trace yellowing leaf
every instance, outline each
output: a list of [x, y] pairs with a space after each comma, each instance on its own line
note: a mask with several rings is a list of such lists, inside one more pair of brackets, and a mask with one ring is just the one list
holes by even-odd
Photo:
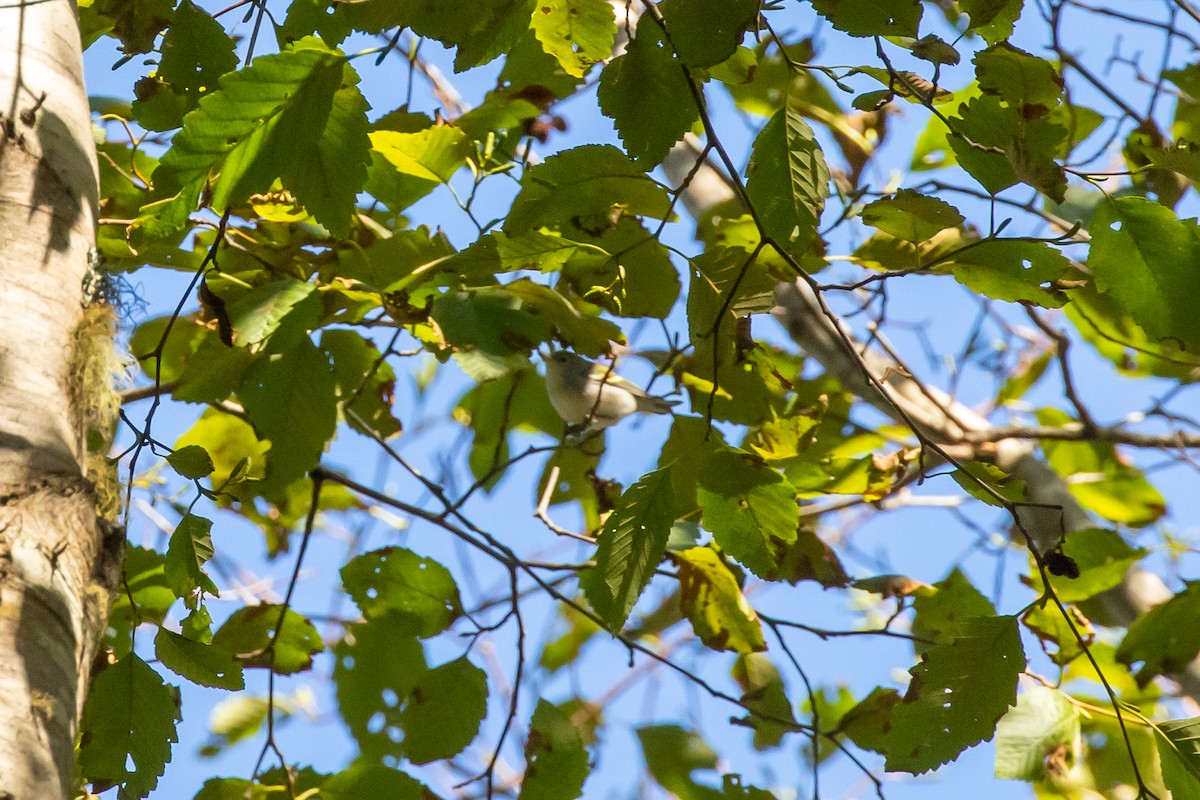
[[679, 570], [681, 608], [703, 643], [712, 649], [746, 653], [764, 651], [766, 647], [758, 617], [742, 593], [735, 577], [713, 549], [706, 547], [694, 547], [669, 554]]

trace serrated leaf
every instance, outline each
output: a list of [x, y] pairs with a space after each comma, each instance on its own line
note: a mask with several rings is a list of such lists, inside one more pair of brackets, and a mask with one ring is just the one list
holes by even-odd
[[753, 746], [758, 752], [779, 746], [786, 734], [797, 730], [798, 726], [787, 691], [779, 672], [768, 656], [758, 653], [750, 653], [738, 657], [731, 674], [743, 692], [740, 701], [752, 713], [740, 719], [738, 723], [754, 729]]
[[956, 625], [969, 618], [995, 615], [995, 607], [966, 577], [959, 569], [955, 568], [946, 578], [933, 585], [932, 590], [926, 589], [917, 592], [913, 604], [915, 615], [913, 622], [913, 634], [920, 639], [914, 642], [914, 649], [919, 653], [927, 652], [932, 643], [940, 641], [943, 636], [951, 635]]
[[995, 507], [1004, 507], [1004, 501], [1011, 503], [1024, 502], [1026, 495], [1025, 483], [992, 464], [976, 461], [961, 462], [961, 467], [950, 474], [953, 480], [965, 491], [976, 499]]
[[173, 3], [169, 0], [97, 0], [92, 4], [97, 13], [111, 21], [111, 34], [122, 42], [120, 50], [128, 55], [150, 52], [157, 35], [173, 21]]
[[896, 689], [877, 687], [856, 705], [844, 714], [838, 725], [839, 730], [852, 742], [865, 750], [885, 754], [887, 738], [891, 728], [892, 711], [901, 699]]
[[161, 48], [162, 54], [156, 75], [184, 94], [192, 104], [198, 102], [199, 96], [216, 88], [221, 76], [233, 70], [238, 63], [234, 41], [211, 15], [189, 0], [179, 5], [164, 36]]
[[1052, 759], [1069, 769], [1080, 756], [1082, 746], [1079, 709], [1058, 690], [1042, 686], [1035, 686], [1021, 693], [1014, 708], [1008, 711], [996, 726], [995, 774], [997, 778], [1030, 781], [1038, 781], [1054, 775], [1047, 775], [1047, 760]]
[[530, 25], [545, 51], [556, 58], [566, 73], [576, 77], [583, 77], [592, 65], [611, 56], [616, 30], [616, 19], [612, 7], [604, 0], [538, 0], [534, 8]]
[[643, 168], [650, 169], [662, 161], [675, 143], [687, 132], [699, 115], [683, 66], [663, 38], [657, 24], [647, 15], [639, 19], [637, 36], [629, 43], [625, 52], [608, 63], [601, 73], [597, 94], [600, 110], [613, 120], [627, 152]]
[[517, 800], [573, 800], [581, 795], [584, 783], [589, 773], [588, 754], [584, 748], [580, 733], [567, 710], [540, 699], [530, 721], [530, 733], [525, 746], [526, 769]]
[[984, 93], [997, 95], [1011, 106], [1020, 109], [1024, 117], [1029, 118], [1047, 113], [1053, 107], [1058, 105], [1063, 87], [1063, 79], [1049, 62], [1006, 43], [1000, 43], [976, 54], [973, 59], [980, 88]]
[[693, 779], [691, 773], [701, 769], [712, 769], [717, 766], [718, 758], [715, 752], [699, 735], [676, 725], [663, 724], [641, 727], [636, 731], [646, 763], [647, 770], [662, 787], [681, 798], [703, 798], [704, 788]]
[[746, 173], [746, 191], [760, 218], [767, 234], [783, 246], [793, 242], [796, 250], [804, 249], [814, 238], [828, 192], [829, 170], [812, 130], [803, 119], [793, 97], [789, 95], [788, 106], [777, 111], [755, 139]]
[[[1068, 479], [1068, 487], [1074, 497], [1086, 508], [1111, 521], [1140, 527], [1147, 525], [1162, 517], [1167, 512], [1165, 499], [1137, 467], [1125, 461], [1111, 443], [1098, 441], [1062, 442], [1043, 442], [1043, 450], [1053, 470]], [[1039, 425], [1062, 426], [1075, 422], [1070, 416], [1058, 409], [1042, 409], [1037, 412]]]
[[166, 461], [177, 473], [186, 478], [195, 480], [210, 475], [215, 468], [212, 459], [202, 446], [194, 445], [189, 445], [174, 451], [166, 457]]
[[218, 589], [202, 568], [212, 557], [214, 553], [211, 537], [211, 520], [189, 514], [181, 519], [171, 536], [167, 550], [164, 569], [167, 582], [178, 597], [185, 600], [190, 609], [196, 607], [204, 593], [216, 597]]
[[796, 540], [799, 521], [799, 508], [796, 501], [796, 491], [780, 472], [742, 451], [727, 449], [715, 452], [706, 459], [700, 473], [697, 497], [703, 512], [703, 524], [724, 551], [761, 577], [771, 577], [778, 564], [780, 551]]
[[1055, 282], [1070, 268], [1070, 261], [1057, 249], [1043, 242], [992, 239], [964, 250], [955, 256], [952, 271], [956, 280], [977, 292], [991, 298], [1011, 302], [1026, 302], [1053, 308], [1065, 305], [1067, 296], [1055, 288]]
[[332, 360], [341, 409], [351, 427], [368, 435], [374, 435], [387, 439], [399, 433], [403, 427], [392, 411], [396, 378], [395, 371], [375, 346], [356, 331], [342, 330], [324, 330], [321, 335], [320, 348]]
[[155, 788], [171, 756], [171, 744], [178, 741], [176, 724], [180, 719], [178, 689], [166, 684], [156, 672], [132, 652], [101, 672], [92, 682], [81, 720], [78, 768], [84, 781], [101, 786], [118, 786], [117, 797], [121, 800], [135, 800], [146, 796]]
[[400, 716], [404, 701], [410, 696], [417, 681], [427, 669], [424, 653], [412, 622], [394, 614], [384, 614], [365, 623], [348, 626], [345, 638], [335, 646], [333, 676], [340, 713], [365, 758], [377, 759], [396, 751], [396, 743], [404, 735]]
[[370, 798], [386, 798], [390, 800], [437, 800], [437, 796], [419, 781], [403, 772], [384, 765], [359, 762], [329, 777], [320, 787], [319, 797], [331, 800], [366, 800]]
[[462, 612], [458, 589], [450, 571], [434, 560], [422, 557], [405, 548], [387, 547], [357, 556], [341, 568], [340, 573], [345, 589], [368, 620], [385, 613], [393, 613], [411, 621], [421, 638], [427, 638], [445, 630]]
[[878, 36], [897, 36], [916, 37], [922, 14], [922, 5], [919, 0], [810, 0], [814, 8], [836, 28], [853, 36], [865, 37]]
[[207, 409], [196, 422], [174, 445], [177, 450], [193, 444], [202, 446], [214, 461], [214, 470], [209, 479], [215, 488], [226, 488], [238, 481], [261, 479], [265, 473], [266, 457], [270, 444], [257, 438], [252, 427], [241, 418], [213, 409]]
[[674, 518], [670, 469], [669, 465], [647, 474], [625, 491], [597, 539], [598, 547], [594, 557], [595, 565], [582, 576], [580, 581], [585, 597], [610, 630], [620, 631], [639, 596], [650, 580], [665, 550]]
[[186, 197], [213, 172], [220, 169], [212, 188], [212, 207], [220, 212], [254, 194], [269, 191], [272, 181], [280, 177], [289, 185], [298, 179], [297, 196], [303, 202], [315, 204], [310, 210], [332, 231], [347, 231], [354, 196], [365, 180], [368, 143], [364, 102], [354, 86], [341, 87], [347, 66], [340, 54], [306, 43], [302, 47], [257, 58], [250, 66], [223, 76], [219, 89], [203, 98], [195, 111], [189, 113], [154, 175], [155, 189], [162, 195], [184, 190], [180, 197]]
[[1016, 701], [1017, 679], [1026, 666], [1015, 616], [973, 617], [955, 625], [949, 637], [928, 650], [920, 663], [910, 669], [912, 680], [906, 698], [893, 709], [887, 743], [886, 770], [920, 774], [953, 760], [966, 748], [992, 738], [997, 722]]
[[1092, 240], [1088, 265], [1094, 274], [1097, 287], [1125, 307], [1133, 319], [1155, 340], [1173, 339], [1189, 352], [1200, 352], [1200, 315], [1194, 312], [1200, 305], [1200, 282], [1195, 281], [1195, 265], [1200, 262], [1200, 245], [1196, 222], [1179, 220], [1171, 210], [1146, 199], [1130, 197], [1110, 200], [1099, 207], [1090, 227]]
[[155, 638], [155, 654], [161, 663], [176, 674], [196, 684], [212, 688], [239, 690], [245, 688], [242, 666], [229, 651], [218, 645], [207, 644], [187, 638], [160, 627]]
[[399, 26], [409, 26], [416, 35], [435, 39], [448, 47], [457, 47], [453, 68], [459, 72], [488, 62], [511, 49], [527, 30], [535, 0], [407, 0], [400, 4], [392, 0], [373, 0], [373, 3], [350, 3], [348, 18], [356, 28], [374, 33]]
[[747, 29], [753, 25], [759, 10], [758, 0], [665, 0], [658, 5], [671, 42], [680, 59], [689, 66], [710, 67], [721, 63], [734, 54]]
[[863, 221], [899, 239], [915, 243], [926, 241], [942, 230], [962, 226], [965, 220], [960, 212], [941, 199], [921, 194], [911, 189], [903, 189], [891, 197], [882, 198], [867, 205], [862, 212]]
[[1182, 671], [1200, 652], [1200, 628], [1193, 623], [1200, 611], [1200, 583], [1188, 582], [1184, 590], [1176, 594], [1164, 603], [1156, 606], [1133, 622], [1118, 649], [1116, 657], [1119, 662], [1128, 665], [1138, 663], [1142, 665], [1134, 675], [1139, 686], [1145, 686], [1156, 676]]
[[1146, 550], [1130, 547], [1116, 531], [1097, 528], [1092, 528], [1070, 532], [1063, 541], [1062, 552], [1075, 562], [1081, 574], [1075, 579], [1056, 576], [1051, 579], [1058, 598], [1067, 603], [1080, 602], [1120, 584], [1130, 568], [1146, 555]]
[[464, 657], [425, 672], [417, 679], [410, 697], [400, 714], [400, 724], [404, 731], [403, 752], [415, 764], [425, 764], [435, 760], [453, 757], [465, 749], [475, 737], [486, 714], [487, 680], [485, 673]]
[[611, 226], [610, 215], [617, 206], [624, 214], [662, 218], [670, 212], [670, 201], [663, 187], [645, 175], [624, 153], [609, 145], [586, 145], [558, 153], [526, 171], [522, 179], [522, 190], [513, 202], [504, 225], [505, 232], [510, 234], [543, 226], [558, 227], [565, 231], [577, 228], [589, 229], [591, 225], [599, 234]]
[[1200, 790], [1200, 717], [1182, 720], [1172, 720], [1156, 724], [1157, 731], [1166, 741], [1160, 741], [1158, 749], [1160, 754], [1164, 784], [1171, 790], [1173, 798], [1195, 797]]
[[317, 465], [324, 448], [335, 432], [337, 416], [336, 380], [327, 356], [316, 348], [309, 339], [304, 338], [285, 352], [260, 359], [248, 370], [238, 395], [258, 436], [271, 442], [266, 478], [258, 485], [262, 493], [279, 491]]
[[239, 297], [230, 304], [229, 317], [234, 329], [233, 342], [238, 348], [261, 343], [270, 337], [290, 315], [294, 314], [315, 326], [320, 309], [320, 298], [314, 295], [315, 288], [313, 284], [292, 279], [285, 279], [257, 287]]
[[312, 656], [325, 648], [320, 636], [309, 621], [291, 609], [274, 604], [264, 603], [259, 605], [240, 608], [231, 615], [214, 634], [212, 643], [230, 652], [247, 667], [271, 668], [276, 674], [287, 675], [310, 669], [312, 665]]
[[703, 643], [711, 649], [731, 651], [743, 654], [767, 650], [757, 615], [742, 593], [736, 578], [713, 549], [706, 547], [694, 547], [671, 553], [671, 559], [677, 565], [680, 584], [680, 603], [682, 611]]

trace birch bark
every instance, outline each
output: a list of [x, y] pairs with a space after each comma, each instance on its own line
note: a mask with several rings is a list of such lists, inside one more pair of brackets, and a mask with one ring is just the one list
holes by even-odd
[[63, 798], [75, 793], [73, 757], [77, 724], [96, 639], [106, 614], [115, 558], [107, 556], [106, 545], [120, 545], [120, 536], [108, 536], [96, 516], [93, 486], [86, 472], [81, 413], [71, 388], [75, 333], [83, 317], [82, 288], [95, 235], [98, 182], [75, 7], [70, 0], [24, 0], [0, 4], [0, 797], [27, 800]]

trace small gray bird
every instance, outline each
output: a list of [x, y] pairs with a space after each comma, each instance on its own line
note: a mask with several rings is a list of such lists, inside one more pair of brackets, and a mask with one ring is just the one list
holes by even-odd
[[568, 425], [586, 425], [589, 430], [603, 429], [636, 412], [662, 414], [669, 413], [678, 402], [647, 394], [641, 387], [619, 376], [606, 365], [596, 364], [569, 351], [555, 351], [545, 358], [546, 368], [546, 384], [551, 404]]

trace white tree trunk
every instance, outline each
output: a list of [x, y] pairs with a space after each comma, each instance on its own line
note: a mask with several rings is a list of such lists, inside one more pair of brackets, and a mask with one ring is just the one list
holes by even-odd
[[87, 479], [79, 413], [71, 398], [73, 337], [82, 317], [82, 285], [94, 241], [98, 184], [74, 2], [67, 0], [26, 0], [0, 4], [0, 796], [17, 800], [54, 800], [74, 793], [73, 752], [77, 723], [98, 631], [106, 615], [113, 560], [105, 551], [105, 538], [96, 518], [93, 486]]

